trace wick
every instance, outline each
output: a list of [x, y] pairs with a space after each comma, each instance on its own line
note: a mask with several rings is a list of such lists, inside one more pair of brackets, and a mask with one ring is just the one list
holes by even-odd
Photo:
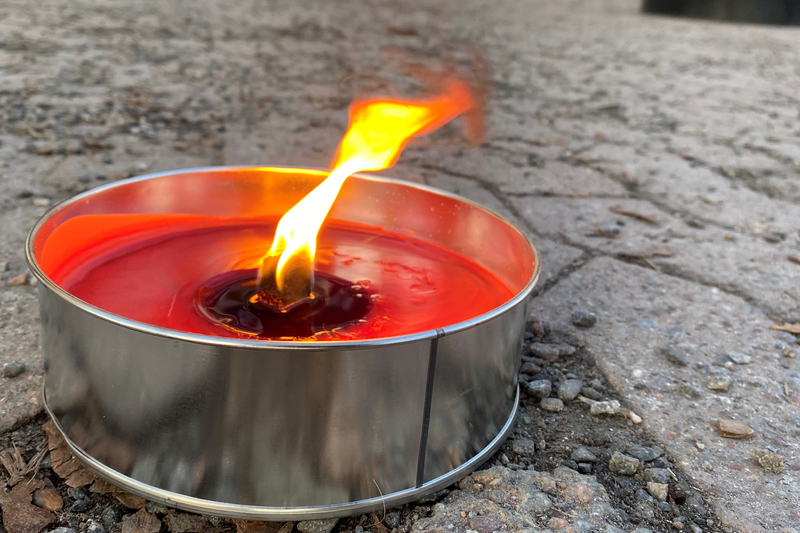
[[278, 288], [277, 277], [277, 267], [280, 256], [266, 256], [263, 261], [258, 273], [258, 291], [251, 303], [284, 313], [315, 298], [312, 291], [314, 282], [313, 259], [307, 254], [297, 254], [291, 258], [283, 268], [282, 277], [282, 287]]

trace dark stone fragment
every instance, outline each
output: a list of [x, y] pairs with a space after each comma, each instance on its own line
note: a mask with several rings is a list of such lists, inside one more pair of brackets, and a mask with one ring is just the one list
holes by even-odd
[[671, 476], [669, 470], [661, 468], [648, 468], [644, 470], [643, 477], [644, 481], [664, 484], [668, 484], [671, 480]]
[[390, 512], [386, 514], [384, 522], [388, 528], [393, 529], [398, 528], [401, 524], [401, 515], [399, 511], [393, 511], [395, 512]]
[[521, 365], [520, 369], [520, 373], [523, 374], [532, 376], [537, 374], [541, 372], [541, 368], [533, 363], [527, 362]]
[[673, 467], [664, 457], [660, 457], [648, 463], [648, 467], [667, 469]]
[[581, 390], [581, 394], [585, 397], [596, 401], [600, 401], [603, 399], [603, 395], [598, 391], [592, 387], [583, 387]]
[[17, 361], [13, 361], [3, 365], [2, 373], [4, 378], [11, 379], [17, 377], [25, 372], [26, 368], [25, 364], [21, 362]]
[[693, 494], [686, 498], [685, 503], [686, 507], [692, 511], [699, 517], [705, 517], [707, 514], [707, 510], [704, 504], [702, 497], [698, 494]]
[[493, 533], [494, 531], [498, 531], [502, 529], [503, 523], [497, 518], [486, 516], [476, 516], [470, 519], [469, 524], [471, 529], [480, 533]]
[[89, 511], [95, 505], [92, 501], [88, 499], [84, 499], [80, 500], [76, 500], [70, 508], [71, 512], [81, 513]]
[[691, 361], [688, 357], [676, 349], [672, 347], [667, 347], [660, 350], [663, 357], [669, 362], [677, 366], [681, 367], [685, 367], [689, 365]]
[[597, 457], [591, 451], [583, 447], [581, 447], [574, 450], [571, 454], [571, 459], [579, 463], [594, 463], [597, 461]]
[[662, 455], [659, 452], [649, 447], [637, 445], [631, 445], [626, 449], [626, 453], [638, 459], [643, 463], [652, 461], [656, 459]]
[[522, 385], [522, 389], [524, 393], [536, 399], [541, 399], [546, 398], [552, 393], [552, 383], [546, 379], [538, 379], [534, 376], [533, 380]]
[[590, 474], [592, 470], [592, 464], [588, 463], [578, 463], [578, 467], [577, 469], [580, 473], [585, 474]]
[[670, 513], [672, 510], [672, 506], [668, 503], [664, 501], [660, 501], [656, 503], [656, 505], [662, 512], [666, 513]]
[[594, 326], [597, 320], [597, 315], [591, 312], [581, 310], [572, 312], [571, 319], [573, 324], [579, 327], [585, 328], [589, 328]]
[[114, 528], [120, 521], [122, 516], [122, 511], [120, 507], [116, 505], [111, 505], [103, 510], [101, 514], [101, 520], [107, 531]]

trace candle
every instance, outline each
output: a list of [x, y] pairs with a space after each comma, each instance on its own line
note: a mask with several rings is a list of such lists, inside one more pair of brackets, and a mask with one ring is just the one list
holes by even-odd
[[348, 296], [307, 324], [290, 313], [282, 325], [280, 314], [270, 313], [275, 319], [272, 328], [258, 324], [258, 314], [239, 305], [240, 319], [229, 309], [227, 324], [220, 304], [216, 318], [210, 315], [220, 291], [235, 283], [250, 283], [240, 299], [241, 304], [256, 293], [256, 271], [269, 237], [274, 234], [276, 220], [250, 221], [234, 218], [163, 215], [97, 215], [70, 220], [62, 229], [73, 234], [69, 247], [61, 246], [51, 264], [45, 258], [45, 273], [55, 282], [83, 301], [115, 314], [147, 324], [192, 333], [239, 338], [309, 338], [319, 340], [352, 340], [400, 336], [445, 327], [491, 311], [513, 297], [514, 293], [493, 274], [467, 257], [417, 238], [362, 225], [339, 223], [327, 224], [322, 231], [315, 261], [317, 286], [337, 281]]

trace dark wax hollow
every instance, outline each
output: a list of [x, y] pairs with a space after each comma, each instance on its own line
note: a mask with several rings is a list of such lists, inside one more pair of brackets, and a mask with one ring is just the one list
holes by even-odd
[[296, 302], [284, 311], [261, 303], [258, 298], [257, 269], [230, 271], [210, 279], [198, 290], [195, 300], [195, 308], [213, 323], [240, 333], [266, 339], [277, 338], [299, 338], [310, 337], [317, 333], [328, 332], [354, 324], [365, 317], [372, 306], [368, 292], [364, 287], [325, 273], [316, 273], [311, 296]]

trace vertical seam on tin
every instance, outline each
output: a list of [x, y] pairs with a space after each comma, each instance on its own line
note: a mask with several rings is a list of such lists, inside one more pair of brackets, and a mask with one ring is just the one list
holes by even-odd
[[416, 488], [420, 488], [424, 483], [424, 476], [425, 462], [432, 404], [432, 399], [436, 366], [438, 347], [438, 339], [444, 335], [444, 330], [437, 329], [437, 336], [431, 340], [429, 356], [423, 416], [416, 480]]

